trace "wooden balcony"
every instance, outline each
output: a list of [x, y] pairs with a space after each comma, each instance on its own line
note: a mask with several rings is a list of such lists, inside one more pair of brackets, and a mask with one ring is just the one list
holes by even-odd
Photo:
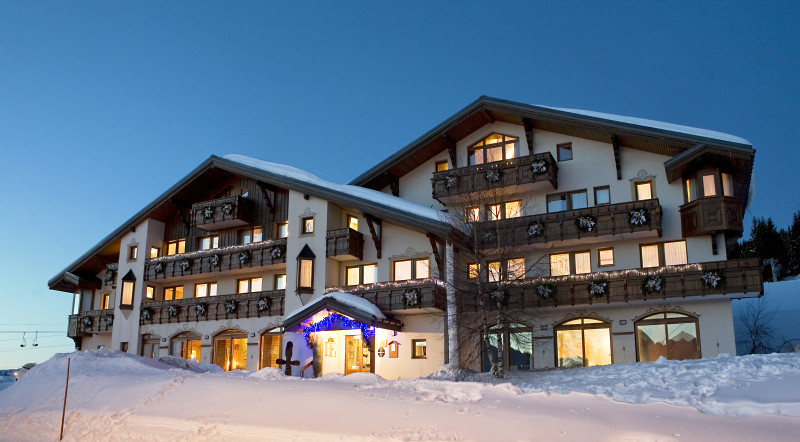
[[345, 292], [358, 296], [371, 302], [384, 312], [396, 310], [403, 310], [427, 308], [432, 308], [444, 311], [446, 307], [446, 292], [444, 283], [436, 279], [429, 278], [421, 280], [414, 280], [403, 282], [392, 282], [330, 288], [326, 289], [326, 293], [335, 292]]
[[[189, 322], [196, 322], [212, 320], [224, 320], [257, 317], [280, 316], [284, 314], [285, 290], [276, 290], [239, 294], [235, 294], [197, 298], [187, 298], [176, 300], [143, 302], [140, 311], [140, 325]], [[261, 299], [268, 299], [268, 307], [261, 300], [261, 307], [258, 306]], [[172, 308], [173, 315], [169, 314]]]
[[[607, 240], [611, 236], [621, 234], [637, 234], [638, 237], [661, 236], [662, 230], [662, 211], [658, 198], [640, 201], [601, 205], [582, 209], [526, 216], [501, 220], [476, 223], [476, 230], [479, 245], [486, 249], [535, 244], [544, 244], [553, 242], [579, 239], [589, 242]], [[576, 220], [587, 215], [593, 217], [596, 223], [590, 232], [579, 229]], [[647, 222], [632, 222], [632, 211], [645, 210]], [[537, 235], [537, 223], [542, 225], [538, 227], [541, 233]]]
[[103, 309], [99, 310], [84, 311], [77, 314], [70, 315], [68, 321], [68, 329], [67, 336], [71, 338], [80, 337], [92, 334], [105, 333], [110, 333], [113, 327], [114, 309]]
[[[451, 197], [503, 187], [529, 185], [536, 183], [546, 183], [552, 189], [558, 189], [557, 177], [558, 167], [555, 160], [549, 152], [537, 154], [501, 161], [472, 166], [458, 168], [446, 171], [435, 172], [432, 179], [432, 193], [434, 198], [440, 201], [444, 201]], [[534, 173], [532, 166], [536, 162], [538, 166], [543, 160], [546, 170], [542, 173]], [[498, 174], [491, 177], [486, 175]], [[494, 176], [498, 178], [494, 182]]]
[[[656, 273], [655, 268], [651, 271], [639, 269], [634, 270], [549, 278], [537, 278], [511, 282], [502, 288], [506, 301], [501, 308], [508, 309], [516, 309], [591, 305], [596, 304], [625, 303], [640, 301], [680, 299], [725, 294], [735, 294], [744, 297], [754, 297], [763, 294], [762, 267], [759, 259], [744, 259], [694, 264], [664, 268], [659, 274], [665, 283], [660, 292], [644, 293], [642, 289], [642, 281], [647, 277], [644, 273]], [[705, 272], [724, 270], [726, 287], [707, 287], [701, 277]], [[465, 286], [466, 293], [459, 297], [461, 310], [469, 312], [478, 310], [477, 297], [468, 295], [474, 288]], [[608, 288], [604, 295], [590, 295], [588, 289], [589, 280], [607, 280]], [[539, 284], [551, 284], [555, 289], [555, 293], [548, 298], [544, 298], [538, 294]], [[485, 302], [490, 309], [495, 309], [496, 303]]]
[[152, 280], [240, 269], [253, 268], [285, 263], [286, 245], [286, 239], [275, 240], [243, 245], [194, 252], [149, 259], [145, 263], [145, 280]]
[[247, 199], [240, 196], [234, 196], [196, 203], [191, 206], [191, 219], [192, 225], [201, 229], [208, 231], [212, 231], [248, 225], [250, 218], [250, 206]]
[[326, 235], [326, 256], [339, 260], [361, 260], [363, 256], [364, 239], [362, 234], [355, 230], [348, 228], [334, 230], [328, 231]]
[[743, 234], [743, 212], [740, 198], [724, 196], [718, 196], [699, 199], [680, 206], [682, 234], [684, 238], [720, 232], [732, 232], [739, 236]]

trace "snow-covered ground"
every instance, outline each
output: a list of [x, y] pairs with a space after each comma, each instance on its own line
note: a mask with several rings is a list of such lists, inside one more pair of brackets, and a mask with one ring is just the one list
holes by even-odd
[[456, 373], [442, 372], [438, 378], [388, 381], [371, 374], [330, 375], [317, 379], [287, 378], [276, 369], [225, 373], [213, 365], [190, 364], [175, 358], [155, 360], [104, 350], [59, 355], [29, 371], [20, 381], [0, 392], [0, 440], [54, 440], [58, 438], [68, 358], [71, 358], [69, 393], [66, 411], [65, 440], [97, 441], [114, 440], [472, 440], [797, 440], [800, 433], [800, 353], [718, 358], [684, 362], [670, 361], [518, 374], [500, 382], [484, 374], [470, 374], [455, 383]]

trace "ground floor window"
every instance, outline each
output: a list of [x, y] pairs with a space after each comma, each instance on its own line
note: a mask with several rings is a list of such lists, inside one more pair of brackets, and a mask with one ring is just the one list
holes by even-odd
[[147, 334], [142, 334], [142, 345], [141, 356], [148, 358], [155, 358], [158, 352], [158, 348], [160, 340], [158, 336]]
[[238, 330], [225, 330], [214, 338], [213, 363], [221, 367], [226, 371], [241, 369], [246, 369], [247, 357], [247, 334]]
[[648, 316], [636, 322], [637, 361], [655, 361], [661, 356], [673, 360], [697, 359], [701, 357], [699, 338], [698, 321], [696, 317], [680, 313], [666, 312]]
[[500, 355], [501, 341], [503, 352], [503, 361], [504, 369], [510, 371], [526, 371], [531, 369], [533, 365], [532, 338], [531, 328], [521, 324], [503, 324], [503, 325], [492, 327], [488, 335], [488, 348], [484, 348], [483, 367], [483, 371], [491, 371], [491, 366], [490, 353], [496, 362]]
[[611, 350], [611, 339], [610, 324], [601, 320], [590, 318], [578, 318], [563, 323], [555, 327], [556, 337], [556, 354], [558, 367], [568, 368], [586, 366], [606, 365], [612, 363]]
[[270, 367], [279, 368], [278, 364], [276, 362], [277, 359], [281, 358], [281, 350], [280, 346], [281, 342], [281, 338], [280, 334], [272, 333], [265, 333], [261, 335], [261, 343], [260, 368]]
[[199, 362], [201, 355], [201, 337], [199, 334], [191, 332], [185, 332], [178, 335], [172, 339], [172, 354], [188, 360], [189, 359]]

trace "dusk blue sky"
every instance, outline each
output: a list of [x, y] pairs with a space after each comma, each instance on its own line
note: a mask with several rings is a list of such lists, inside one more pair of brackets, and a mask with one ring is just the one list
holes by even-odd
[[[664, 121], [729, 133], [748, 139], [757, 151], [754, 172], [755, 198], [745, 218], [771, 217], [779, 227], [787, 226], [800, 206], [797, 141], [800, 137], [800, 2], [675, 1], [667, 2], [464, 2], [320, 2], [86, 1], [29, 2], [0, 0], [0, 203], [3, 252], [0, 257], [0, 368], [11, 368], [73, 348], [65, 335], [71, 295], [47, 290], [46, 281], [210, 156], [237, 153], [303, 168], [327, 180], [346, 183], [483, 95], [526, 103], [597, 111]], [[54, 332], [40, 336], [38, 349], [18, 347], [22, 330]]]

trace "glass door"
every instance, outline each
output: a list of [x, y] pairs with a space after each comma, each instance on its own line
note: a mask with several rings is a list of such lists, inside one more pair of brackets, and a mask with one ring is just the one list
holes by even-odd
[[368, 343], [364, 343], [361, 336], [353, 335], [351, 336], [346, 336], [345, 345], [346, 345], [345, 358], [345, 375], [356, 372], [371, 372], [371, 354]]

